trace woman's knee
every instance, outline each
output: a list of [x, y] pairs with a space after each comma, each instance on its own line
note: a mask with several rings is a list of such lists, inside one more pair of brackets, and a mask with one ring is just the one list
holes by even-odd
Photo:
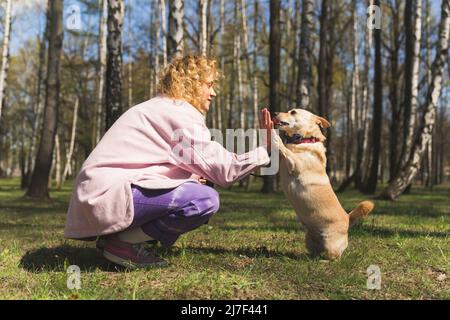
[[195, 184], [190, 184], [185, 186], [190, 194], [189, 199], [189, 204], [195, 206], [197, 215], [211, 215], [215, 213], [219, 210], [220, 206], [220, 198], [218, 192], [214, 189], [210, 187], [205, 185]]

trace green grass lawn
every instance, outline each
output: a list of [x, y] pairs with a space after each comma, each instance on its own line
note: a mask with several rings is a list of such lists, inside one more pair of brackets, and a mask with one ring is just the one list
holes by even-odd
[[[174, 247], [168, 250], [157, 248], [158, 253], [171, 264], [167, 268], [133, 271], [117, 269], [97, 254], [94, 243], [67, 240], [62, 237], [71, 186], [67, 184], [62, 190], [52, 190], [52, 202], [38, 203], [23, 199], [17, 180], [0, 180], [0, 299], [450, 299], [450, 185], [438, 187], [432, 192], [416, 186], [397, 202], [375, 201], [377, 207], [370, 216], [351, 230], [349, 246], [339, 261], [329, 262], [307, 256], [304, 241], [304, 231], [296, 220], [294, 212], [286, 202], [282, 192], [270, 196], [259, 194], [257, 185], [248, 192], [236, 187], [231, 190], [221, 190], [221, 208], [208, 224], [181, 237]], [[367, 290], [367, 267], [377, 265], [381, 271], [381, 290]], [[78, 265], [81, 270], [81, 290], [68, 290], [67, 283], [69, 265]], [[360, 201], [368, 197], [353, 191], [337, 195], [348, 212]]]

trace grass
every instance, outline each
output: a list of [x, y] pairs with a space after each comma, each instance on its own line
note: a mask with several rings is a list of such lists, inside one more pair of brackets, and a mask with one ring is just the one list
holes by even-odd
[[[260, 194], [256, 185], [247, 193], [237, 187], [230, 190], [221, 190], [221, 209], [211, 220], [209, 224], [182, 236], [171, 250], [157, 249], [158, 253], [171, 264], [167, 268], [133, 271], [118, 269], [99, 256], [93, 243], [67, 240], [63, 238], [65, 215], [71, 190], [70, 184], [65, 185], [63, 190], [52, 190], [52, 202], [38, 203], [23, 199], [17, 180], [0, 180], [0, 299], [450, 299], [450, 185], [438, 187], [432, 192], [415, 186], [410, 194], [402, 196], [397, 202], [375, 201], [376, 209], [366, 220], [353, 228], [350, 234], [350, 244], [340, 261], [327, 262], [307, 256], [304, 244], [304, 231], [296, 220], [294, 212], [280, 193], [270, 196]], [[367, 290], [367, 267], [377, 265], [381, 271], [381, 290]], [[78, 265], [81, 270], [81, 290], [71, 290], [67, 288], [68, 265]], [[360, 201], [367, 198], [354, 190], [337, 195], [348, 212]]]

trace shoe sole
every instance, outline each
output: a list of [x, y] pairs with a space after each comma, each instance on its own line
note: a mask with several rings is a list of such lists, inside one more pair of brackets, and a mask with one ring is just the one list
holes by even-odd
[[108, 260], [114, 263], [130, 269], [143, 268], [164, 267], [168, 265], [168, 263], [164, 261], [152, 263], [153, 264], [141, 264], [133, 262], [130, 260], [126, 260], [110, 253], [106, 251], [103, 251], [103, 256]]

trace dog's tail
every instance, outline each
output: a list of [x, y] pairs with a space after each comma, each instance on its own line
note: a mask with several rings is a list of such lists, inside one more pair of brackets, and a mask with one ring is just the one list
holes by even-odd
[[360, 203], [359, 203], [357, 207], [349, 213], [349, 228], [350, 228], [361, 218], [365, 217], [373, 210], [374, 206], [373, 202], [369, 201], [364, 201]]

